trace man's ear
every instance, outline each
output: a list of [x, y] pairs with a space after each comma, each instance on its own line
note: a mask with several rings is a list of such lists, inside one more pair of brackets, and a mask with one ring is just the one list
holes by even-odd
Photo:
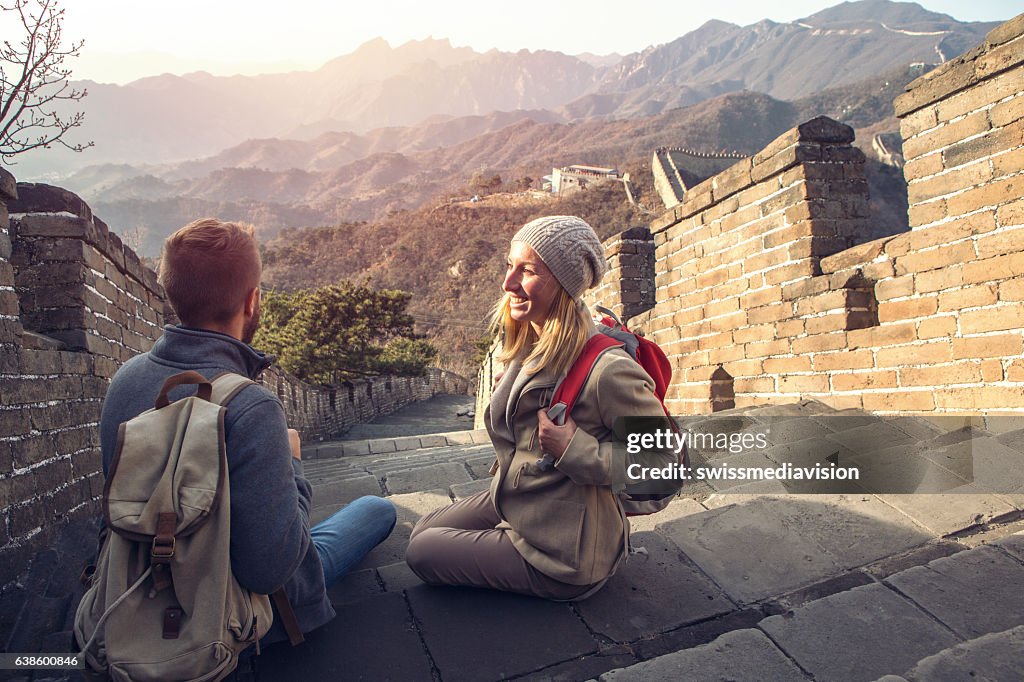
[[244, 311], [246, 317], [251, 317], [254, 315], [261, 298], [261, 291], [259, 287], [255, 287], [249, 291], [246, 297]]

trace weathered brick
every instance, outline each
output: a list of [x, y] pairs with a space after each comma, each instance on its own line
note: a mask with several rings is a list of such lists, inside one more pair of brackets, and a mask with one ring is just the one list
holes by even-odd
[[[6, 409], [0, 411], [0, 434], [6, 437], [19, 436], [29, 433], [32, 429], [32, 424], [28, 411], [21, 409]], [[0, 380], [0, 386], [2, 386], [2, 380]], [[4, 506], [0, 504], [0, 509]]]
[[975, 244], [979, 258], [989, 258], [1004, 254], [1024, 252], [1024, 227], [1017, 229], [1005, 229], [980, 237]]
[[1024, 168], [1024, 147], [1023, 147], [992, 157], [990, 161], [992, 165], [994, 179], [1000, 179], [1006, 176], [1018, 173]]
[[934, 393], [936, 406], [941, 409], [978, 411], [979, 410], [1018, 410], [1024, 406], [1024, 391], [1019, 387], [993, 386], [981, 386], [983, 387], [944, 388], [936, 389]]
[[949, 146], [966, 138], [985, 132], [991, 128], [987, 111], [978, 111], [954, 122], [944, 124], [932, 130], [907, 140], [903, 144], [904, 155], [908, 159], [916, 158], [934, 150]]
[[903, 344], [914, 340], [916, 336], [915, 326], [913, 322], [903, 322], [849, 331], [847, 335], [849, 348], [874, 347], [880, 347]]
[[1013, 176], [988, 183], [982, 186], [965, 191], [946, 200], [948, 215], [957, 216], [976, 211], [983, 208], [994, 207], [1006, 202], [1010, 198], [1024, 196], [1024, 176]]
[[[950, 148], [956, 156], [946, 163], [949, 168], [970, 161], [975, 161], [968, 165], [920, 180], [911, 182], [908, 187], [908, 196], [910, 204], [918, 204], [978, 185], [992, 179], [992, 169], [988, 159], [974, 160], [979, 157], [970, 158], [971, 154], [976, 153], [980, 143], [978, 139], [963, 143], [963, 149], [958, 145]], [[980, 156], [988, 156], [983, 152]]]
[[775, 374], [811, 371], [812, 367], [811, 357], [802, 357], [769, 358], [763, 361], [764, 373]]
[[962, 283], [967, 284], [973, 284], [985, 282], [1007, 280], [1019, 276], [1024, 270], [1024, 253], [1013, 253], [986, 259], [976, 260], [963, 266]]
[[1024, 301], [1024, 276], [998, 283], [998, 298], [1002, 301]]
[[[852, 369], [865, 369], [874, 367], [874, 359], [873, 352], [869, 349], [850, 351], [844, 349], [837, 352], [817, 353], [812, 356], [812, 363], [814, 371], [823, 372]], [[796, 349], [796, 342], [794, 342], [794, 352], [801, 352]]]
[[734, 390], [737, 395], [742, 393], [753, 394], [774, 392], [775, 386], [773, 377], [760, 377], [756, 378], [738, 377], [734, 383]]
[[778, 338], [795, 337], [805, 333], [804, 320], [798, 319], [789, 319], [791, 320], [780, 321], [775, 324], [773, 337]]
[[978, 234], [990, 232], [996, 229], [996, 214], [994, 210], [982, 212], [937, 225], [922, 229], [913, 230], [910, 234], [910, 248], [915, 251], [953, 242]]
[[1024, 350], [1024, 338], [1020, 333], [1010, 334], [992, 335], [963, 338], [953, 338], [952, 343], [953, 359], [985, 358], [998, 357], [1012, 357], [1019, 356]]
[[907, 139], [936, 127], [938, 124], [937, 112], [939, 107], [932, 106], [921, 109], [910, 114], [901, 119], [900, 124], [901, 135], [903, 139]]
[[792, 305], [788, 303], [773, 303], [768, 305], [758, 307], [749, 310], [747, 316], [748, 321], [751, 325], [755, 325], [785, 319], [792, 316]]
[[876, 299], [881, 302], [894, 298], [909, 296], [914, 293], [914, 275], [901, 275], [901, 276], [877, 282], [874, 288]]
[[935, 402], [930, 391], [890, 391], [865, 393], [862, 397], [864, 409], [873, 412], [929, 412], [934, 410]]
[[966, 263], [975, 259], [975, 251], [973, 245], [968, 242], [961, 242], [919, 252], [914, 252], [896, 259], [895, 266], [897, 274], [918, 273], [941, 268], [951, 265]]
[[932, 342], [879, 349], [875, 356], [877, 367], [900, 367], [908, 365], [930, 365], [950, 362], [952, 358], [950, 344], [944, 341], [934, 341]]
[[832, 389], [838, 391], [849, 391], [888, 388], [895, 388], [897, 384], [897, 375], [895, 371], [880, 371], [834, 374], [831, 378]]
[[29, 436], [12, 444], [16, 467], [20, 468], [41, 462], [54, 457], [55, 453], [50, 439], [46, 435]]
[[945, 169], [942, 153], [936, 152], [912, 159], [905, 164], [904, 169], [904, 177], [908, 183], [925, 178], [929, 177], [941, 172]]
[[991, 383], [1004, 380], [1004, 374], [1002, 362], [996, 358], [982, 361], [979, 365], [981, 370], [981, 381]]
[[743, 346], [744, 350], [744, 357], [749, 358], [760, 358], [764, 357], [788, 354], [791, 350], [790, 339], [778, 339], [771, 341], [748, 343]]
[[784, 285], [780, 288], [776, 288], [775, 290], [781, 291], [781, 299], [789, 301], [804, 298], [825, 292], [830, 289], [830, 278], [826, 276], [819, 276], [817, 277], [810, 277], [790, 283]]
[[965, 311], [960, 314], [960, 330], [962, 334], [972, 334], [993, 331], [999, 331], [1015, 329], [1024, 329], [1024, 303], [1012, 303], [984, 309]]
[[964, 275], [965, 268], [972, 264], [966, 266], [957, 265], [921, 273], [914, 275], [915, 293], [924, 294], [956, 288], [966, 283], [970, 283]]
[[883, 301], [878, 304], [878, 321], [883, 322], [911, 319], [928, 316], [936, 312], [938, 308], [938, 296], [926, 296], [898, 301]]
[[980, 365], [961, 362], [952, 364], [921, 368], [903, 368], [899, 370], [900, 386], [941, 386], [979, 382], [981, 378]]
[[846, 343], [846, 333], [843, 331], [835, 331], [837, 332], [816, 334], [804, 337], [797, 338], [792, 340], [792, 351], [796, 354], [803, 354], [816, 353], [822, 351], [833, 350], [845, 347]]
[[990, 118], [993, 126], [1006, 126], [1014, 122], [1024, 118], [1024, 96], [1018, 93], [1015, 97], [994, 106], [990, 113]]
[[733, 341], [739, 344], [743, 344], [756, 341], [766, 341], [775, 338], [775, 326], [771, 324], [759, 324], [761, 325], [748, 326], [734, 331], [733, 336]]
[[788, 375], [784, 374], [779, 376], [777, 380], [778, 393], [821, 393], [829, 391], [829, 380], [828, 376], [822, 375]]
[[[988, 158], [1005, 151], [1020, 146], [1024, 132], [1024, 121], [1018, 121], [1002, 127], [988, 131], [985, 135], [951, 145], [943, 151], [943, 157], [945, 168], [952, 168], [966, 164], [972, 164], [963, 170], [975, 167], [979, 164], [988, 164]], [[968, 178], [973, 177], [977, 174], [971, 174]]]
[[965, 287], [958, 290], [940, 293], [938, 297], [938, 310], [943, 311], [960, 310], [966, 308], [985, 306], [995, 304], [997, 300], [997, 285], [991, 285], [980, 285]]
[[911, 228], [915, 228], [926, 225], [930, 225], [943, 219], [948, 216], [948, 208], [945, 200], [941, 199], [922, 204], [911, 204], [908, 209], [909, 224]]

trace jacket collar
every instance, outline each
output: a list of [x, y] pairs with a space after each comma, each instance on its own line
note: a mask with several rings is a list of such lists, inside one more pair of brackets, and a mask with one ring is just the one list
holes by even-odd
[[255, 379], [276, 360], [276, 356], [266, 354], [228, 335], [215, 331], [168, 325], [150, 352], [154, 357], [169, 363], [185, 366], [196, 366], [219, 367]]

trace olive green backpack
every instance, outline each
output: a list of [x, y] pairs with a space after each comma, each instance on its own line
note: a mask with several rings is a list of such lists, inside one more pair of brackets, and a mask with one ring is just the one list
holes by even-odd
[[[120, 426], [116, 449], [104, 489], [103, 508], [107, 531], [91, 581], [76, 613], [74, 633], [90, 670], [118, 681], [221, 680], [236, 668], [240, 651], [257, 642], [270, 628], [273, 617], [269, 599], [241, 587], [232, 574], [230, 562], [230, 493], [224, 434], [224, 416], [228, 402], [252, 381], [237, 374], [221, 374], [211, 382], [195, 372], [182, 372], [166, 380], [153, 408]], [[181, 384], [198, 384], [198, 394], [169, 403], [168, 392]]]

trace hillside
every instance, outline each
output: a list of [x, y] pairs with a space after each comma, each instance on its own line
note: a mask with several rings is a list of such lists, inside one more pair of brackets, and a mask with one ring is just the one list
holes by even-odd
[[[835, 89], [789, 103], [754, 92], [731, 93], [688, 107], [638, 119], [592, 120], [569, 124], [553, 122], [542, 112], [511, 112], [433, 122], [421, 126], [375, 130], [365, 135], [331, 134], [307, 141], [255, 140], [199, 162], [145, 168], [137, 177], [125, 166], [111, 166], [105, 174], [89, 169], [74, 175], [65, 185], [87, 197], [94, 209], [118, 231], [144, 224], [148, 231], [140, 247], [145, 254], [155, 255], [164, 236], [198, 215], [214, 215], [253, 222], [270, 238], [283, 228], [328, 225], [346, 221], [377, 221], [396, 211], [416, 208], [447, 194], [466, 194], [469, 177], [475, 170], [500, 174], [506, 181], [529, 176], [536, 181], [553, 167], [579, 163], [638, 168], [647, 166], [653, 150], [661, 146], [682, 146], [701, 151], [734, 151], [751, 154], [799, 122], [824, 114], [877, 133], [899, 129], [891, 111], [891, 99], [919, 70], [905, 67], [846, 88]], [[327, 158], [353, 158], [337, 167], [322, 162]], [[870, 134], [863, 134], [860, 141], [870, 154]], [[900, 178], [892, 190], [894, 196], [903, 192]], [[463, 136], [465, 130], [480, 130], [480, 134]], [[444, 147], [430, 140], [451, 140]], [[247, 165], [223, 167], [246, 159]]]
[[536, 217], [554, 214], [578, 214], [593, 225], [602, 239], [635, 225], [645, 224], [648, 219], [630, 207], [620, 184], [612, 183], [562, 198], [496, 195], [479, 202], [448, 202], [396, 213], [378, 222], [345, 223], [332, 227], [284, 230], [264, 247], [264, 282], [271, 286], [289, 289], [326, 285], [343, 279], [368, 280], [377, 288], [399, 288], [414, 293], [408, 310], [416, 317], [419, 330], [428, 334], [440, 351], [440, 365], [471, 377], [476, 367], [471, 361], [476, 342], [485, 336], [489, 308], [498, 300], [509, 239], [521, 225]]

